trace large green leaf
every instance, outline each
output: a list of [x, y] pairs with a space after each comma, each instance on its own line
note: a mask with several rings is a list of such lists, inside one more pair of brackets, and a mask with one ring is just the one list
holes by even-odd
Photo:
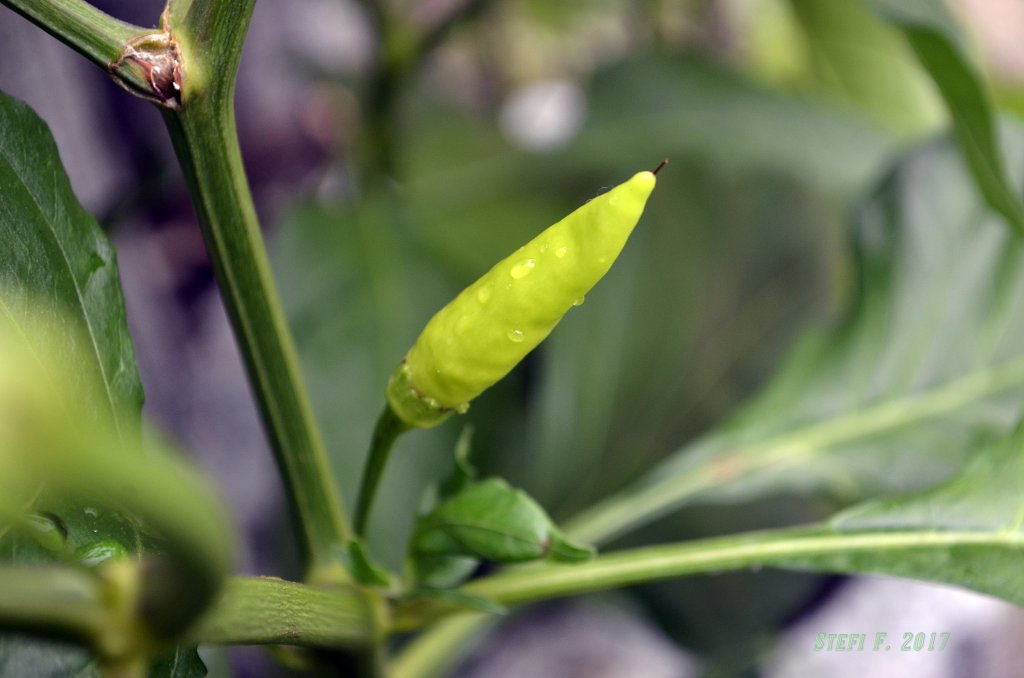
[[964, 53], [957, 30], [943, 3], [939, 0], [868, 0], [884, 16], [901, 29], [915, 54], [935, 83], [951, 114], [955, 134], [978, 187], [991, 208], [1004, 217], [1019, 235], [1024, 235], [1024, 208], [1019, 190], [1006, 171], [993, 110], [985, 87]]
[[[80, 364], [82, 387], [102, 383], [106, 396], [93, 402], [95, 420], [118, 428], [125, 436], [137, 431], [143, 396], [131, 340], [127, 327], [114, 250], [94, 219], [77, 202], [61, 164], [55, 144], [45, 124], [24, 104], [0, 92], [0, 278], [0, 313], [10, 319], [29, 316], [50, 315], [57, 324], [68, 318], [82, 326], [89, 345], [86, 351], [67, 345], [87, 360]], [[71, 345], [76, 336], [69, 333], [66, 342]]]
[[501, 604], [513, 604], [672, 577], [766, 565], [836, 572], [889, 574], [958, 585], [1024, 605], [1024, 579], [1019, 564], [1024, 551], [1024, 498], [1019, 490], [1024, 482], [1024, 426], [1014, 433], [987, 445], [959, 476], [938, 487], [909, 497], [871, 501], [847, 510], [824, 524], [613, 552], [573, 567], [544, 564], [508, 571], [464, 585], [465, 593], [490, 598]]
[[[770, 386], [729, 424], [685, 447], [633, 486], [584, 515], [568, 531], [582, 539], [599, 541], [692, 501], [735, 501], [787, 491], [826, 490], [841, 501], [930, 486], [953, 474], [986, 439], [1004, 435], [1019, 415], [1024, 391], [1024, 246], [980, 203], [951, 141], [937, 141], [908, 157], [860, 210], [854, 231], [858, 276], [847, 315], [830, 330], [816, 333], [797, 345]], [[1021, 130], [1006, 128], [1005, 135], [1017, 167], [1021, 166]]]
[[[26, 105], [0, 92], [0, 324], [22, 335], [34, 351], [44, 344], [57, 355], [38, 356], [42, 370], [73, 361], [73, 374], [52, 374], [48, 381], [72, 392], [60, 396], [76, 403], [94, 427], [112, 430], [126, 451], [141, 449], [140, 419], [143, 394], [126, 319], [114, 249], [96, 222], [76, 200], [47, 127]], [[54, 534], [63, 534], [65, 542], [47, 551], [34, 541], [0, 529], [0, 561], [43, 564], [57, 558], [88, 551], [97, 543], [139, 551], [144, 541], [136, 521], [97, 504], [83, 505], [62, 497], [44, 497], [33, 507], [55, 522]], [[74, 647], [10, 635], [0, 640], [0, 676], [94, 674], [90, 657]], [[182, 677], [201, 675], [193, 651], [181, 650], [169, 664], [162, 663], [159, 675]], [[33, 330], [51, 328], [43, 343], [30, 338]]]
[[[1024, 451], [1024, 427], [1011, 436], [992, 443], [959, 475], [938, 488], [906, 498], [876, 500], [852, 508], [836, 516], [830, 523], [832, 534], [827, 538], [851, 543], [851, 549], [827, 549], [788, 560], [784, 564], [828, 571], [881, 573], [955, 584], [1024, 605], [1024, 578], [1019, 565], [1024, 551]], [[856, 547], [857, 539], [868, 540], [880, 539], [879, 549]]]

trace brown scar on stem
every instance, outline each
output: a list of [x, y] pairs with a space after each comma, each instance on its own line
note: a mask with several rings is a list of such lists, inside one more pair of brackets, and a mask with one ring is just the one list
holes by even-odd
[[[179, 45], [171, 30], [170, 2], [161, 17], [162, 30], [134, 37], [126, 42], [119, 59], [109, 65], [108, 69], [113, 79], [126, 90], [144, 99], [173, 110], [181, 110], [184, 73]], [[132, 71], [142, 76], [147, 85], [142, 86], [125, 78], [125, 71]]]

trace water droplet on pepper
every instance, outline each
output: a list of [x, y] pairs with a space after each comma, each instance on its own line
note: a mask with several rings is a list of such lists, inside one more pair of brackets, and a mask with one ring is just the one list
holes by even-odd
[[513, 265], [510, 271], [510, 274], [512, 278], [517, 280], [526, 277], [532, 270], [535, 267], [536, 263], [535, 259], [529, 258], [531, 259], [526, 259]]

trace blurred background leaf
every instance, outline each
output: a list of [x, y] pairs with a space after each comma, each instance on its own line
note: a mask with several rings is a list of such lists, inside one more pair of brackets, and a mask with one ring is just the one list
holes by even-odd
[[745, 14], [743, 21], [750, 31], [753, 48], [748, 58], [752, 72], [775, 84], [824, 95], [855, 110], [863, 111], [879, 124], [903, 138], [913, 138], [936, 128], [944, 119], [941, 104], [901, 34], [877, 16], [866, 2], [823, 3], [812, 0], [772, 0], [758, 3], [756, 12]]
[[[501, 257], [602, 188], [666, 156], [671, 160], [636, 234], [612, 272], [523, 365], [471, 408], [475, 463], [524, 487], [562, 520], [637, 476], [688, 439], [675, 461], [649, 472], [631, 509], [653, 511], [677, 478], [697, 477], [704, 504], [650, 525], [622, 544], [650, 543], [812, 521], [864, 496], [930, 486], [960, 469], [976, 444], [1005, 433], [1017, 416], [1018, 387], [960, 410], [940, 427], [898, 426], [884, 435], [863, 435], [819, 457], [786, 459], [764, 472], [743, 471], [776, 436], [899, 396], [962, 386], [956, 379], [1014, 358], [1015, 246], [982, 206], [954, 146], [938, 140], [904, 160], [858, 214], [855, 257], [848, 251], [847, 217], [904, 143], [937, 130], [946, 114], [899, 32], [860, 5], [830, 8], [783, 2], [789, 28], [803, 35], [799, 67], [780, 80], [746, 61], [743, 70], [665, 41], [576, 69], [585, 104], [580, 124], [565, 144], [546, 150], [523, 149], [501, 112], [533, 78], [566, 78], [565, 71], [545, 68], [543, 37], [531, 63], [501, 62], [502, 90], [469, 107], [430, 70], [404, 99], [398, 180], [387, 195], [371, 193], [342, 208], [321, 200], [299, 207], [278, 234], [277, 267], [317, 402], [339, 470], [361, 460], [375, 411], [338, 391], [379, 393], [392, 367], [433, 312]], [[836, 579], [763, 572], [660, 585], [638, 592], [671, 635], [722, 660], [722, 670], [744, 668], [777, 628], [828, 593]], [[418, 488], [445, 475], [456, 425], [407, 437], [382, 492], [393, 501], [378, 518], [387, 550], [408, 533]], [[386, 261], [361, 253], [367, 231], [375, 243], [395, 238], [399, 254]], [[328, 377], [346, 358], [322, 339], [326, 336], [350, 337], [347, 380]], [[765, 383], [781, 361], [783, 372], [738, 419], [729, 414]], [[544, 14], [498, 15], [501, 23], [558, 22]], [[467, 30], [451, 49], [484, 50]], [[717, 621], [694, 612], [713, 604], [723, 612]], [[387, 199], [393, 213], [365, 228]], [[335, 313], [327, 299], [346, 299], [346, 314]], [[393, 313], [391, 333], [370, 330]], [[877, 57], [869, 66], [857, 57], [862, 49]], [[995, 294], [988, 274], [999, 271]], [[991, 387], [983, 374], [973, 386]], [[396, 296], [380, 296], [389, 283]]]
[[[716, 432], [684, 448], [621, 497], [631, 507], [615, 514], [641, 523], [694, 498], [733, 501], [785, 491], [827, 491], [841, 501], [929, 486], [957, 471], [981, 441], [1004, 434], [1017, 418], [1024, 380], [1024, 357], [1020, 353], [1024, 296], [1020, 243], [985, 209], [970, 184], [962, 162], [950, 141], [935, 141], [904, 159], [858, 212], [853, 242], [858, 274], [845, 317], [829, 331], [811, 333], [798, 343], [768, 388], [729, 423]], [[576, 525], [583, 539], [605, 539], [618, 531], [602, 521], [599, 510]], [[1004, 129], [1016, 169], [1021, 167], [1021, 132], [1010, 125]]]
[[1024, 211], [1019, 190], [1007, 174], [993, 111], [983, 84], [959, 44], [959, 31], [940, 0], [916, 0], [912, 2], [893, 3], [888, 0], [877, 2], [881, 13], [902, 30], [910, 46], [935, 83], [950, 113], [954, 133], [978, 188], [992, 209], [1003, 216], [1019, 235], [1024, 233]]
[[[971, 462], [962, 473], [944, 484], [921, 494], [873, 501], [845, 510], [829, 522], [836, 540], [854, 539], [858, 536], [907, 534], [906, 544], [895, 543], [891, 548], [815, 554], [787, 561], [787, 565], [832, 571], [884, 573], [956, 584], [1005, 599], [1020, 605], [1024, 604], [1024, 580], [1020, 576], [1018, 564], [1024, 544], [1021, 531], [1024, 521], [1024, 509], [1019, 488], [1024, 481], [1024, 427], [977, 450]], [[926, 545], [929, 537], [949, 543]]]
[[[283, 294], [337, 469], [359, 467], [387, 377], [429, 317], [489, 265], [605, 187], [669, 154], [672, 164], [660, 176], [658, 193], [617, 267], [526, 363], [472, 408], [467, 420], [478, 423], [474, 455], [486, 469], [525, 485], [547, 506], [561, 515], [596, 498], [624, 473], [635, 474], [682, 435], [694, 433], [742, 396], [722, 376], [746, 369], [754, 383], [764, 376], [754, 364], [771, 360], [802, 323], [829, 308], [842, 196], [856, 193], [886, 154], [888, 136], [828, 105], [811, 106], [764, 91], [704, 62], [654, 55], [594, 77], [594, 112], [575, 144], [556, 156], [516, 152], [496, 127], [443, 104], [426, 88], [407, 150], [410, 179], [392, 193], [366, 196], [357, 207], [301, 206], [288, 217], [272, 247]], [[408, 484], [381, 490], [396, 501], [394, 517], [406, 525], [385, 530], [385, 545], [407, 531], [422, 479], [443, 476], [457, 426], [406, 436], [388, 474], [391, 483], [410, 473]], [[840, 154], [844, 174], [823, 171]], [[340, 478], [350, 498], [354, 492], [354, 476]], [[600, 473], [610, 459], [621, 473]], [[806, 186], [809, 178], [821, 178], [824, 186]], [[575, 463], [564, 463], [570, 442]]]

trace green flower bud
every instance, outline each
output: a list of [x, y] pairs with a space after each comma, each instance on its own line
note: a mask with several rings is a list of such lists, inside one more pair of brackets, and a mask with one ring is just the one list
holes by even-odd
[[392, 410], [409, 426], [435, 427], [454, 412], [465, 412], [471, 400], [502, 378], [549, 334], [566, 312], [582, 302], [584, 295], [603, 277], [621, 251], [641, 215], [656, 181], [654, 172], [645, 171], [588, 202], [546, 230], [498, 264], [462, 292], [431, 319], [389, 382], [387, 396]]

